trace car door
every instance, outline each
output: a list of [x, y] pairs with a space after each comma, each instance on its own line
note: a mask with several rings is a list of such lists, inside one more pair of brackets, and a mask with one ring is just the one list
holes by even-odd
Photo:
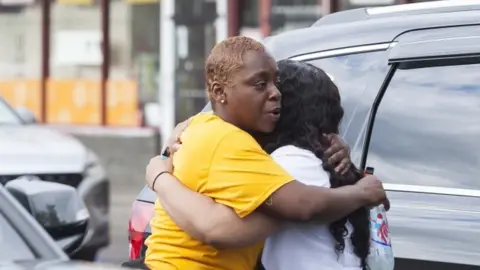
[[409, 269], [439, 269], [440, 262], [443, 269], [480, 269], [480, 263], [480, 70], [480, 47], [474, 45], [480, 42], [480, 29], [479, 25], [444, 29], [416, 31], [400, 36], [390, 54], [391, 69], [374, 103], [367, 129], [361, 164], [374, 168], [376, 174], [384, 183], [391, 201], [391, 209], [388, 216], [393, 248], [399, 264]]
[[301, 56], [301, 58], [294, 57], [293, 60], [301, 60], [320, 68], [325, 71], [339, 88], [344, 115], [340, 127], [340, 134], [347, 142], [351, 149], [352, 160], [358, 165], [361, 154], [361, 137], [358, 136], [365, 127], [370, 109], [377, 92], [382, 82], [380, 78], [384, 78], [388, 70], [387, 60], [390, 43], [350, 47], [326, 52], [316, 52]]

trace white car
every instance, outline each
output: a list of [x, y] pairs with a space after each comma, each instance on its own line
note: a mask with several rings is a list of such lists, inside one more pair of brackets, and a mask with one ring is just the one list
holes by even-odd
[[28, 109], [22, 108], [15, 110], [11, 107], [0, 97], [0, 183], [4, 184], [9, 181], [23, 175], [34, 175], [45, 181], [62, 183], [75, 187], [87, 206], [91, 219], [89, 226], [89, 232], [84, 244], [79, 252], [74, 256], [76, 259], [93, 260], [98, 250], [108, 245], [110, 240], [109, 233], [109, 181], [105, 172], [95, 154], [72, 136], [38, 125], [34, 115]]

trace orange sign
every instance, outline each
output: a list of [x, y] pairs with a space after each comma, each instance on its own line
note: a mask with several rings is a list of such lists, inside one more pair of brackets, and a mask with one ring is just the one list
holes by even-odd
[[[57, 80], [53, 79], [48, 82], [47, 87], [46, 105], [47, 107], [47, 123], [64, 124], [97, 125], [101, 125], [101, 89], [99, 81], [85, 80]], [[137, 126], [138, 91], [136, 82], [129, 80], [112, 80], [107, 83], [107, 125], [112, 126]], [[32, 110], [38, 119], [40, 119], [40, 106], [41, 102], [40, 85], [40, 80], [11, 80], [9, 81], [0, 81], [0, 93], [7, 102], [14, 107], [23, 106]]]
[[138, 96], [137, 83], [133, 81], [126, 80], [122, 81], [109, 81], [107, 85], [107, 121], [108, 125], [115, 126], [128, 126], [137, 125], [138, 103]]
[[40, 82], [37, 80], [8, 80], [6, 81], [0, 81], [0, 96], [2, 96], [5, 101], [13, 107], [24, 107], [30, 109], [39, 120], [41, 116], [40, 113], [41, 96], [40, 93]]
[[51, 80], [48, 82], [47, 101], [47, 118], [49, 123], [60, 124], [76, 124], [99, 125], [101, 120], [100, 110], [101, 106], [100, 93], [100, 84], [98, 81], [78, 80]]

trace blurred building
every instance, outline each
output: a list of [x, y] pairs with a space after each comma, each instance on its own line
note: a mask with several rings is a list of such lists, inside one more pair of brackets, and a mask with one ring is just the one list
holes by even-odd
[[314, 22], [323, 16], [334, 12], [356, 8], [369, 7], [375, 7], [409, 3], [433, 1], [431, 0], [229, 0], [230, 9], [228, 14], [229, 18], [230, 30], [230, 35], [249, 35], [260, 38], [281, 32], [310, 26]]
[[[110, 0], [110, 77], [105, 101], [102, 97], [100, 84], [102, 55], [102, 44], [100, 0], [51, 0], [50, 67], [46, 96], [42, 95], [40, 82], [42, 62], [41, 0], [0, 0], [0, 94], [12, 105], [29, 107], [36, 115], [40, 116], [42, 100], [46, 101], [47, 110], [45, 122], [59, 124], [101, 124], [102, 104], [106, 104], [108, 118], [106, 125], [135, 126], [146, 122], [152, 125], [159, 125], [164, 112], [158, 102], [165, 87], [163, 80], [172, 81], [174, 96], [171, 100], [163, 100], [164, 104], [174, 103], [174, 121], [179, 121], [199, 111], [205, 104], [203, 69], [205, 58], [216, 42], [228, 36], [239, 35], [251, 36], [258, 39], [281, 32], [308, 26], [326, 14], [342, 10], [370, 6], [379, 6], [426, 1], [416, 0], [174, 0], [173, 17], [174, 29], [165, 41], [161, 33], [162, 25], [161, 14], [167, 0]], [[164, 62], [174, 69], [169, 79], [158, 79]], [[169, 42], [173, 42], [172, 50], [163, 55], [160, 48]], [[161, 61], [165, 55], [174, 57], [170, 62]]]
[[[308, 27], [322, 17], [331, 13], [344, 10], [366, 7], [375, 7], [429, 1], [427, 0], [216, 0], [217, 4], [222, 1], [227, 1], [226, 35], [230, 36], [241, 35], [249, 36], [260, 40], [267, 36], [290, 30]], [[185, 119], [202, 109], [205, 103], [203, 72], [203, 65], [205, 58], [215, 39], [215, 35], [208, 29], [202, 30], [204, 24], [208, 25], [212, 23], [209, 18], [216, 15], [213, 11], [213, 1], [203, 0], [182, 0], [188, 3], [196, 2], [200, 3], [204, 1], [210, 8], [211, 13], [206, 17], [207, 22], [198, 22], [193, 26], [188, 26], [190, 37], [196, 40], [190, 45], [200, 49], [188, 54], [179, 55], [179, 65], [177, 70], [176, 101], [175, 115], [178, 121]], [[183, 16], [184, 9], [176, 10], [177, 16]], [[191, 13], [184, 16], [193, 16]]]
[[[52, 0], [50, 15], [50, 67], [47, 96], [47, 110], [46, 121], [55, 124], [76, 124], [97, 125], [101, 123], [101, 92], [102, 36], [100, 0]], [[160, 3], [156, 0], [110, 0], [110, 77], [107, 97], [108, 125], [133, 126], [139, 125], [138, 108], [142, 100], [156, 100], [158, 73], [160, 24], [159, 19]], [[42, 36], [42, 7], [41, 2], [46, 0], [0, 0], [0, 94], [12, 105], [29, 107], [40, 120], [41, 110]]]

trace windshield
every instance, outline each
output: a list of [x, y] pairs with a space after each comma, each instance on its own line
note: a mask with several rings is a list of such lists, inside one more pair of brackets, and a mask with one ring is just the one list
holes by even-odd
[[2, 261], [15, 261], [32, 260], [36, 258], [34, 254], [27, 244], [18, 233], [12, 226], [5, 218], [0, 211], [0, 265]]
[[0, 125], [3, 124], [12, 124], [17, 125], [21, 124], [21, 120], [11, 107], [0, 97]]

